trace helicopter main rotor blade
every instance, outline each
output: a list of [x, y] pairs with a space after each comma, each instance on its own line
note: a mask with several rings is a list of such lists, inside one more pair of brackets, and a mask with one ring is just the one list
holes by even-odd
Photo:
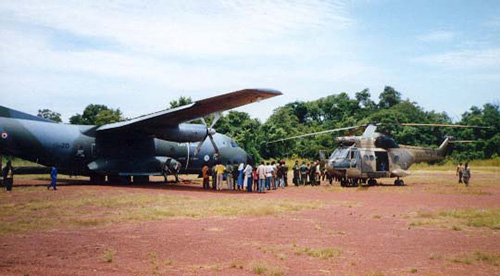
[[428, 123], [430, 124], [422, 123], [400, 123], [394, 125], [411, 126], [430, 126], [443, 127], [462, 128], [481, 128], [486, 129], [491, 127], [479, 126], [462, 125], [448, 124], [440, 124]]
[[310, 133], [296, 136], [279, 139], [267, 142], [265, 143], [269, 144], [272, 143], [285, 141], [288, 140], [301, 138], [323, 134], [341, 131], [344, 130], [348, 130], [363, 127], [365, 126], [350, 126], [352, 127], [347, 127], [334, 129], [326, 130], [318, 132]]

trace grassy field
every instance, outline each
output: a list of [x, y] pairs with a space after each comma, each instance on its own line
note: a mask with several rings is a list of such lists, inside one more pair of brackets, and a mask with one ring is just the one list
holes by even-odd
[[14, 202], [8, 200], [9, 195], [0, 193], [0, 222], [0, 235], [12, 233], [21, 233], [34, 230], [68, 227], [86, 227], [99, 226], [117, 222], [133, 222], [161, 220], [171, 218], [191, 218], [195, 219], [218, 216], [226, 217], [241, 216], [275, 216], [284, 212], [323, 208], [323, 203], [316, 201], [293, 201], [285, 199], [280, 200], [262, 199], [241, 199], [235, 200], [231, 198], [197, 199], [184, 196], [161, 194], [152, 195], [146, 192], [142, 193], [116, 192], [97, 193], [92, 191], [81, 191], [60, 196], [53, 193], [46, 194], [44, 186], [19, 189], [24, 194], [31, 193], [36, 197], [24, 197]]

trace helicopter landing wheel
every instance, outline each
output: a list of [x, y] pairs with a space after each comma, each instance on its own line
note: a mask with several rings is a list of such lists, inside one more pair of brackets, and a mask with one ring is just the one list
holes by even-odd
[[373, 186], [377, 184], [377, 181], [374, 179], [372, 178], [368, 180], [368, 184], [369, 186]]
[[394, 184], [397, 186], [404, 186], [404, 181], [402, 179], [398, 179], [396, 180], [395, 180]]

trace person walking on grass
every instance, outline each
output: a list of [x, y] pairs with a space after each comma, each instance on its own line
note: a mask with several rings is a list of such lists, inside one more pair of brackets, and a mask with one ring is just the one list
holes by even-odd
[[462, 179], [463, 177], [464, 167], [463, 169], [462, 163], [458, 163], [460, 164], [458, 165], [456, 170], [456, 174], [459, 178], [458, 183], [463, 183]]
[[466, 187], [468, 187], [470, 182], [471, 175], [470, 166], [469, 168], [468, 163], [465, 163], [465, 166], [463, 171], [463, 175], [462, 177]]
[[57, 169], [54, 165], [51, 170], [51, 183], [47, 186], [47, 190], [51, 189], [49, 188], [51, 187], [54, 189], [52, 190], [57, 190], [56, 181], [57, 183]]
[[3, 183], [5, 186], [6, 190], [8, 193], [12, 190], [13, 182], [13, 169], [11, 161], [9, 160], [6, 165], [3, 169]]

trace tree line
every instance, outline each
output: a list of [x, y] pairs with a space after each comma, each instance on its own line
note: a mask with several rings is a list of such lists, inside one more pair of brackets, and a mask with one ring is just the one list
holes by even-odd
[[[369, 89], [358, 91], [352, 99], [347, 93], [332, 94], [313, 101], [299, 101], [291, 102], [275, 109], [270, 117], [264, 122], [251, 117], [247, 112], [230, 111], [222, 116], [215, 126], [216, 130], [233, 138], [237, 143], [257, 160], [287, 157], [298, 157], [317, 158], [319, 150], [333, 151], [337, 146], [333, 134], [325, 134], [270, 144], [265, 142], [297, 135], [331, 129], [373, 123], [384, 123], [388, 125], [378, 127], [378, 131], [393, 136], [399, 144], [434, 147], [438, 146], [447, 134], [458, 140], [474, 140], [474, 143], [457, 144], [456, 149], [449, 158], [458, 161], [493, 158], [500, 156], [500, 107], [496, 104], [487, 103], [480, 107], [473, 106], [463, 114], [457, 124], [485, 126], [491, 127], [487, 129], [454, 129], [438, 127], [400, 127], [397, 123], [432, 123], [451, 124], [453, 120], [444, 112], [426, 111], [415, 102], [408, 99], [404, 100], [401, 93], [390, 86], [386, 86], [379, 96], [378, 102], [372, 100]], [[113, 109], [103, 105], [90, 104], [82, 113], [70, 117], [70, 124], [101, 125], [125, 120], [120, 109]], [[39, 110], [39, 116], [60, 122], [60, 114], [47, 109]], [[181, 97], [170, 102], [168, 108], [173, 108], [192, 103], [190, 97]], [[210, 125], [211, 116], [206, 121]], [[344, 135], [347, 133], [338, 133], [334, 135]]]

